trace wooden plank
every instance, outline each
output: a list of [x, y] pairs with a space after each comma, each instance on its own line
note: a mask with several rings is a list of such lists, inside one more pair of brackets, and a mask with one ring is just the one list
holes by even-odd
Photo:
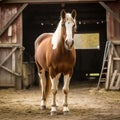
[[[13, 27], [13, 32], [12, 30], [13, 34], [11, 43], [17, 43], [17, 29], [19, 29], [19, 25], [18, 27], [16, 23], [17, 23], [17, 21], [20, 21], [19, 20], [15, 21], [12, 25]], [[17, 12], [17, 8], [16, 7], [12, 9], [12, 13], [14, 16]], [[18, 19], [18, 18], [17, 17], [17, 19]]]
[[14, 87], [14, 84], [12, 84], [0, 83], [0, 87]]
[[120, 73], [119, 73], [117, 81], [115, 87], [118, 89], [120, 89]]
[[[100, 0], [6, 0], [8, 1], [3, 1], [3, 3], [48, 3], [46, 4], [51, 3], [59, 3], [72, 2], [99, 2]], [[103, 1], [108, 1], [106, 2], [111, 1], [117, 1], [115, 0], [101, 0]]]
[[23, 45], [22, 47], [21, 44], [17, 44], [9, 43], [0, 43], [0, 48], [8, 48], [17, 47], [23, 49], [24, 49]]
[[13, 14], [13, 16], [8, 22], [5, 26], [6, 27], [3, 27], [0, 31], [0, 37], [8, 28], [16, 19], [22, 12], [27, 6], [29, 4], [23, 4], [22, 6], [14, 16]]
[[[1, 13], [2, 13], [2, 11], [0, 6], [0, 20], [2, 20], [2, 14]], [[0, 30], [2, 28], [2, 22], [0, 22]], [[1, 40], [0, 40], [0, 43], [1, 43]], [[0, 38], [1, 39], [1, 38]]]
[[10, 25], [8, 29], [8, 37], [11, 37], [12, 35], [12, 25]]
[[120, 57], [119, 56], [116, 49], [114, 45], [113, 46], [114, 54], [116, 57]]
[[[17, 43], [21, 45], [21, 47], [23, 42], [22, 39], [23, 41], [22, 35], [23, 37], [22, 32], [23, 34], [22, 27], [23, 22], [22, 24], [22, 22], [23, 18], [22, 20], [22, 15], [21, 13], [17, 20], [16, 24], [18, 24], [16, 25], [20, 27], [17, 28]], [[22, 73], [22, 58], [23, 48], [22, 48], [16, 51], [16, 56], [15, 60], [16, 58], [16, 64], [15, 62], [16, 66], [16, 72], [20, 73], [21, 75]], [[18, 89], [18, 90], [22, 89], [22, 84], [23, 80], [22, 82], [22, 77], [18, 77], [15, 82], [16, 89]]]
[[0, 65], [0, 67], [7, 71], [8, 72], [16, 76], [20, 77], [22, 75], [20, 74], [15, 72], [8, 68], [4, 66]]
[[114, 70], [114, 72], [111, 80], [110, 87], [109, 89], [113, 89], [114, 87], [115, 79], [117, 74], [117, 70]]
[[111, 42], [115, 45], [120, 45], [120, 40], [118, 40], [112, 39]]
[[113, 41], [111, 40], [114, 36], [114, 27], [113, 18], [110, 14], [109, 12], [106, 12], [107, 26], [107, 39]]
[[112, 57], [112, 59], [111, 57], [112, 61], [111, 59], [110, 70], [110, 78], [111, 80], [111, 75], [112, 75], [114, 71], [114, 67], [113, 58], [112, 60], [113, 56], [113, 45], [111, 43], [110, 50], [109, 48], [110, 52], [110, 53]]
[[6, 57], [0, 64], [1, 65], [2, 65], [10, 58], [12, 54], [16, 51], [17, 47], [16, 47], [13, 49], [12, 50]]
[[111, 14], [120, 24], [120, 19], [119, 15], [114, 12], [109, 8], [111, 7], [109, 7], [103, 2], [99, 2], [101, 6], [103, 6], [106, 10], [107, 11], [110, 13], [111, 13]]
[[109, 56], [108, 63], [107, 76], [105, 85], [105, 89], [108, 90], [109, 89], [110, 77], [111, 64], [112, 60], [112, 55], [110, 54]]
[[[16, 70], [16, 63], [15, 60], [16, 62], [15, 55], [15, 51], [12, 55], [12, 71], [15, 72]], [[15, 86], [15, 80], [16, 76], [12, 75], [11, 81]]]
[[113, 60], [120, 61], [120, 58], [118, 57], [119, 58], [115, 57], [114, 56]]
[[[16, 68], [18, 69], [16, 69], [18, 73], [22, 73], [22, 59], [21, 61], [22, 55], [21, 57], [22, 53], [20, 56], [20, 50], [16, 52], [16, 58], [14, 59], [18, 60], [16, 62]], [[21, 77], [17, 78], [17, 80], [15, 82], [15, 86], [17, 90], [21, 90], [22, 88], [22, 78]]]

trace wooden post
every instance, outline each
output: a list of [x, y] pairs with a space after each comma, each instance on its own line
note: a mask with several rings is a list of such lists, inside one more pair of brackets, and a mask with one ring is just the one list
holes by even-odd
[[115, 86], [117, 90], [118, 89], [119, 91], [120, 87], [120, 72], [118, 75], [118, 78]]
[[108, 62], [108, 66], [107, 70], [108, 68], [107, 72], [107, 76], [105, 85], [105, 89], [108, 90], [109, 89], [110, 77], [110, 70], [112, 58], [112, 57], [111, 53], [109, 56]]
[[[19, 74], [21, 74], [21, 76], [16, 78], [15, 85], [15, 86], [17, 90], [21, 90], [22, 88], [22, 59], [21, 61], [22, 57], [20, 55], [19, 57], [20, 48], [17, 52], [16, 50], [16, 59], [15, 57], [16, 61], [16, 68], [18, 69], [16, 69]], [[21, 53], [21, 55], [22, 55], [22, 54]]]
[[110, 85], [110, 89], [114, 89], [114, 85], [117, 73], [117, 70], [114, 70], [114, 72], [112, 78], [110, 82], [111, 82]]
[[111, 66], [113, 62], [112, 60], [113, 50], [113, 46], [111, 44], [109, 53], [108, 58], [108, 63], [107, 74], [105, 86], [105, 89], [108, 90], [109, 88], [111, 75], [112, 73], [111, 68], [114, 68]]

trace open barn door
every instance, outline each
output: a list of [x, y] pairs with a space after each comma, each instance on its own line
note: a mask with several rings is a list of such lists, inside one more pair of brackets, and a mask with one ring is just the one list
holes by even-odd
[[[1, 5], [0, 8], [0, 21], [1, 19], [0, 26], [0, 77], [0, 86], [5, 87], [16, 87], [16, 89], [21, 89], [22, 85], [22, 79], [21, 81], [22, 75], [22, 49], [23, 51], [22, 44], [22, 15], [21, 13], [17, 14], [21, 9], [22, 8], [21, 5], [12, 4], [10, 5]], [[16, 16], [17, 15], [19, 16]]]

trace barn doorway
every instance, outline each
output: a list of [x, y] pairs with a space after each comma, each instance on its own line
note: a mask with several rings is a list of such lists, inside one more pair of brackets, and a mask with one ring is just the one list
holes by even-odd
[[[107, 39], [106, 36], [106, 12], [104, 8], [98, 3], [73, 3], [69, 4], [65, 3], [67, 4], [37, 4], [29, 5], [23, 12], [23, 45], [25, 48], [23, 56], [23, 62], [33, 63], [34, 65], [34, 42], [37, 37], [41, 34], [45, 32], [54, 32], [59, 21], [59, 14], [61, 10], [61, 9], [65, 9], [66, 11], [71, 12], [72, 8], [77, 10], [77, 30], [76, 34], [83, 34], [83, 36], [87, 36], [84, 34], [93, 34], [93, 35], [97, 33], [99, 37], [98, 38], [98, 46], [94, 48], [91, 47], [87, 48], [81, 48], [79, 47], [76, 49], [77, 53], [77, 59], [75, 68], [72, 80], [80, 81], [87, 80], [93, 78], [95, 78], [94, 75], [99, 75], [101, 69], [104, 50], [105, 44]], [[37, 71], [35, 66], [34, 84], [38, 84]]]

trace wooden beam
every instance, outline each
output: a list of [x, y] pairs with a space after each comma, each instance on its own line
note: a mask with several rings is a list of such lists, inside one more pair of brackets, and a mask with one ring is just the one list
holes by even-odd
[[11, 18], [8, 22], [0, 31], [0, 37], [8, 28], [16, 19], [22, 12], [27, 6], [29, 4], [23, 4], [16, 14]]
[[120, 45], [120, 40], [113, 40], [115, 39], [111, 40], [111, 42], [115, 45]]
[[120, 18], [116, 13], [112, 11], [110, 7], [108, 6], [103, 2], [99, 2], [100, 5], [104, 7], [103, 8], [107, 9], [105, 10], [108, 11], [120, 24]]
[[114, 70], [114, 72], [111, 80], [110, 87], [109, 89], [113, 89], [114, 87], [115, 79], [117, 74], [117, 70]]
[[7, 71], [8, 72], [16, 76], [21, 77], [21, 74], [15, 72], [8, 68], [4, 66], [0, 65], [0, 67]]
[[109, 88], [110, 80], [111, 72], [110, 74], [112, 60], [112, 54], [110, 53], [109, 57], [108, 55], [109, 59], [108, 62], [107, 75], [105, 86], [105, 89], [108, 90]]
[[120, 74], [119, 72], [118, 77], [115, 87], [118, 89], [120, 89]]
[[7, 58], [6, 56], [5, 58], [0, 64], [1, 65], [3, 65], [11, 56], [17, 49], [17, 47], [16, 47], [8, 54]]
[[10, 48], [15, 47], [22, 48], [24, 51], [25, 48], [19, 44], [7, 43], [0, 43], [0, 48]]
[[94, 2], [105, 1], [109, 2], [110, 1], [117, 1], [115, 0], [6, 0], [2, 2], [5, 3], [42, 3], [40, 4], [44, 3], [48, 4], [49, 3], [65, 3], [68, 2], [66, 3], [70, 2], [68, 3], [73, 2]]

